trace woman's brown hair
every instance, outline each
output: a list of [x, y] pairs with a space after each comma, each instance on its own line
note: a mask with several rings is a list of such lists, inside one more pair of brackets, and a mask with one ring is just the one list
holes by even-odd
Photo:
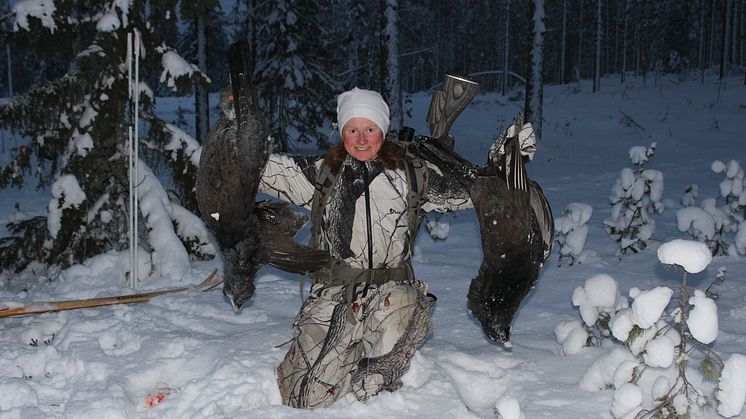
[[[387, 141], [383, 141], [381, 148], [378, 153], [377, 160], [381, 161], [384, 167], [389, 170], [395, 170], [399, 168], [403, 152], [402, 148], [391, 142]], [[338, 144], [327, 152], [324, 158], [324, 163], [336, 174], [339, 170], [344, 160], [348, 154], [344, 146], [344, 142], [341, 139]]]

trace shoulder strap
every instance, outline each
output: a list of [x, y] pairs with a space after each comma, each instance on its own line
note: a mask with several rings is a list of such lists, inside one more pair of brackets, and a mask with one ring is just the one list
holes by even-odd
[[412, 252], [414, 245], [424, 212], [422, 206], [428, 182], [427, 173], [427, 166], [424, 160], [407, 153], [402, 161], [407, 179], [408, 188], [407, 199], [407, 205], [409, 232], [409, 243], [410, 253]]
[[333, 186], [336, 181], [338, 174], [334, 174], [326, 163], [322, 161], [321, 165], [315, 186], [315, 189], [312, 200], [311, 213], [311, 238], [308, 246], [315, 248], [319, 245], [319, 241], [323, 220], [323, 216], [326, 205], [329, 201], [330, 196], [333, 192]]

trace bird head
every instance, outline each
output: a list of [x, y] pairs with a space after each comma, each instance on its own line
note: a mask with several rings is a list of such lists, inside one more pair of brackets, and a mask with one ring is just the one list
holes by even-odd
[[509, 339], [510, 337], [510, 328], [512, 320], [511, 311], [505, 309], [505, 306], [497, 304], [490, 299], [480, 298], [470, 298], [468, 304], [469, 310], [474, 317], [480, 322], [483, 331], [489, 340], [501, 344], [507, 348], [511, 347]]
[[234, 98], [231, 85], [227, 85], [221, 92], [219, 105], [224, 114], [226, 118], [230, 120], [235, 120], [236, 116], [234, 104]]
[[223, 286], [223, 293], [225, 297], [231, 305], [236, 313], [240, 312], [243, 305], [252, 298], [255, 290], [255, 287], [252, 279], [246, 278], [243, 280], [234, 277], [231, 279], [226, 275]]
[[501, 344], [507, 347], [510, 345], [509, 339], [510, 333], [510, 325], [505, 325], [500, 321], [494, 321], [490, 320], [482, 323], [484, 333], [485, 333], [490, 340]]

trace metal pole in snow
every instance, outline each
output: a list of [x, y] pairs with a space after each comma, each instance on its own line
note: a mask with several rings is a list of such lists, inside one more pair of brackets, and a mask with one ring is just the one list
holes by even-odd
[[134, 80], [134, 148], [134, 208], [133, 212], [134, 216], [134, 238], [135, 242], [134, 263], [135, 280], [132, 282], [135, 284], [133, 288], [137, 288], [137, 281], [139, 281], [139, 263], [138, 259], [139, 239], [139, 194], [137, 190], [139, 182], [139, 66], [141, 37], [139, 31], [134, 29], [134, 56], [135, 60], [134, 67], [134, 71], [135, 75]]
[[130, 254], [129, 262], [130, 266], [129, 275], [129, 285], [132, 289], [136, 286], [135, 251], [134, 220], [134, 187], [133, 164], [133, 140], [132, 105], [133, 98], [132, 79], [132, 33], [127, 33], [126, 60], [128, 82], [128, 96], [130, 104], [128, 135], [127, 147], [128, 159], [128, 189], [129, 195], [128, 234], [129, 250]]

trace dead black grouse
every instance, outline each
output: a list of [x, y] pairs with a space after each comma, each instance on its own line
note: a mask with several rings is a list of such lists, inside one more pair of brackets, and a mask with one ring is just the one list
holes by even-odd
[[459, 156], [450, 146], [439, 139], [422, 137], [416, 148], [423, 158], [433, 163], [447, 174], [459, 180], [469, 194], [475, 209], [480, 227], [481, 241], [484, 257], [477, 275], [471, 282], [468, 294], [468, 309], [480, 322], [485, 333], [489, 339], [510, 347], [510, 327], [521, 303], [536, 284], [541, 267], [551, 251], [554, 225], [550, 207], [539, 185], [527, 177], [517, 133], [522, 125], [522, 116], [514, 120], [515, 136], [511, 138], [503, 135], [505, 154], [492, 159], [484, 166], [478, 166]]
[[329, 254], [299, 244], [292, 237], [306, 221], [308, 217], [282, 203], [256, 202], [259, 181], [269, 153], [269, 133], [258, 104], [246, 47], [242, 44], [233, 44], [230, 51], [230, 62], [232, 86], [222, 92], [220, 106], [224, 113], [210, 131], [203, 147], [196, 179], [196, 193], [200, 214], [217, 240], [224, 262], [224, 294], [237, 312], [252, 297], [255, 291], [254, 278], [258, 270], [266, 263], [290, 272], [303, 273], [314, 271], [327, 264]]

